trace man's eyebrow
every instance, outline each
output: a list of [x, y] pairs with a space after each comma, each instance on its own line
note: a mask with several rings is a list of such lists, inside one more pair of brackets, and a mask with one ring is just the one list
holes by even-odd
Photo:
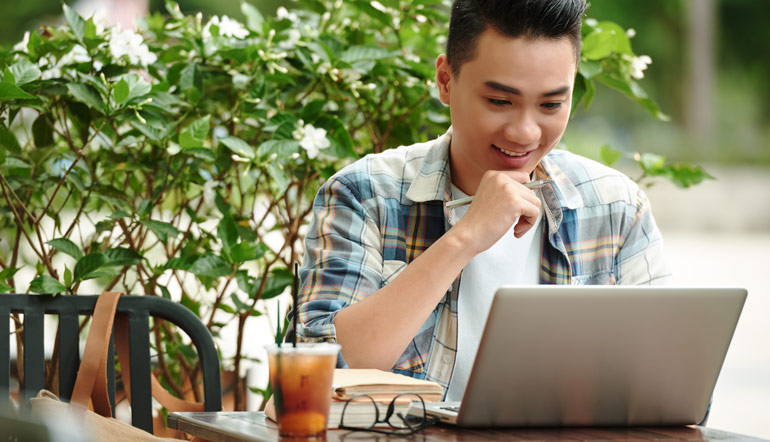
[[[521, 91], [515, 88], [508, 86], [502, 84], [494, 81], [486, 81], [484, 84], [488, 87], [497, 90], [515, 95], [522, 95]], [[565, 94], [570, 90], [569, 86], [564, 86], [559, 88], [542, 94], [542, 97], [550, 97]]]

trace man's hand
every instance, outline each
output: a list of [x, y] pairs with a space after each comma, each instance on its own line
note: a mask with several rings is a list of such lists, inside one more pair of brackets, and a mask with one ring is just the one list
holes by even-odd
[[473, 201], [468, 211], [453, 228], [476, 253], [480, 253], [486, 250], [496, 243], [509, 229], [515, 222], [514, 233], [518, 239], [532, 228], [539, 214], [541, 203], [534, 191], [522, 185], [530, 180], [529, 174], [522, 172], [496, 171], [488, 171], [483, 175]]

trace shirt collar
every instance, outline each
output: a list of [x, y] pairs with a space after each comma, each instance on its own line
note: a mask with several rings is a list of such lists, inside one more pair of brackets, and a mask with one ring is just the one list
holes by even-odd
[[451, 143], [452, 131], [451, 126], [445, 134], [433, 141], [432, 145], [428, 149], [417, 174], [414, 178], [406, 194], [407, 198], [415, 202], [442, 201], [447, 200], [451, 194], [451, 186], [449, 160], [449, 147]]

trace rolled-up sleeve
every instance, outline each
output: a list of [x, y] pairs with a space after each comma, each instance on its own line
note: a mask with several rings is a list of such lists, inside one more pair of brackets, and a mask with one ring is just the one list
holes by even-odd
[[314, 212], [305, 241], [305, 255], [300, 274], [301, 283], [298, 300], [300, 324], [297, 335], [301, 340], [315, 342], [323, 341], [337, 342], [334, 319], [337, 312], [375, 292], [381, 287], [383, 279], [382, 272], [383, 265], [380, 230], [375, 220], [376, 216], [367, 212], [363, 198], [351, 179], [333, 177], [322, 186], [314, 201]]
[[625, 240], [617, 256], [618, 284], [629, 285], [654, 285], [671, 283], [672, 276], [665, 255], [662, 235], [655, 222], [648, 199], [642, 190], [638, 188], [634, 214], [628, 230], [624, 236]]

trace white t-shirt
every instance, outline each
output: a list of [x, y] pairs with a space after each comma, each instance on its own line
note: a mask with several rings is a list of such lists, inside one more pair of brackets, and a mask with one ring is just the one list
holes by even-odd
[[[458, 336], [456, 360], [446, 399], [448, 401], [461, 401], [465, 390], [495, 291], [502, 285], [511, 285], [538, 284], [540, 279], [540, 257], [542, 249], [543, 228], [542, 211], [534, 226], [521, 238], [516, 238], [513, 233], [513, 226], [490, 248], [474, 257], [463, 270], [458, 295]], [[455, 213], [449, 223], [453, 225], [464, 216], [471, 205], [455, 208]], [[452, 199], [468, 196], [452, 184]]]

